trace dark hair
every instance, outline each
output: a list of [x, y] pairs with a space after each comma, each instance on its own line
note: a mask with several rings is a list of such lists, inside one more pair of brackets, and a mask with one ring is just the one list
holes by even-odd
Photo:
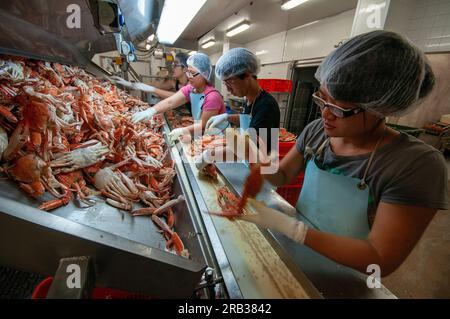
[[435, 84], [435, 76], [428, 62], [426, 62], [425, 65], [425, 74], [423, 82], [422, 82], [419, 94], [419, 98], [421, 99], [427, 96], [432, 90]]
[[175, 55], [175, 59], [179, 61], [183, 66], [183, 67], [188, 68], [187, 61], [189, 57], [186, 53], [180, 52], [179, 52]]
[[[242, 80], [245, 79], [247, 73], [241, 73], [243, 74], [239, 74], [238, 77], [238, 78]], [[257, 76], [256, 75], [252, 75], [253, 78], [256, 79], [257, 79]]]

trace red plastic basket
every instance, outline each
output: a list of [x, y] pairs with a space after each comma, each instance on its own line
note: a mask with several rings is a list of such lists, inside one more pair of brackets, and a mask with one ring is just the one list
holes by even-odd
[[[91, 299], [150, 299], [150, 297], [143, 295], [138, 294], [120, 290], [108, 288], [93, 288]], [[53, 277], [48, 277], [38, 284], [32, 294], [31, 299], [45, 299], [53, 281]]]
[[282, 197], [291, 205], [295, 207], [296, 204], [302, 187], [300, 186], [285, 186], [277, 188], [276, 192]]
[[291, 142], [279, 142], [279, 159], [283, 158], [290, 150], [295, 144], [297, 142], [293, 141]]
[[275, 191], [289, 203], [293, 206], [295, 206], [302, 188], [304, 179], [304, 172], [301, 172], [296, 178], [293, 183], [276, 188], [278, 189]]
[[291, 80], [279, 79], [258, 79], [258, 84], [259, 82], [260, 87], [269, 92], [284, 92], [291, 93], [292, 91], [292, 82]]

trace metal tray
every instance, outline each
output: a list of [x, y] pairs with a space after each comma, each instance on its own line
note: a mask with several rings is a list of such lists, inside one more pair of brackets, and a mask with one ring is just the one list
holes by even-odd
[[[76, 207], [73, 202], [49, 213], [37, 209], [40, 202], [24, 194], [14, 182], [7, 180], [0, 180], [0, 263], [12, 267], [45, 275], [54, 275], [60, 258], [79, 256], [92, 256], [96, 270], [96, 284], [100, 286], [124, 289], [157, 297], [190, 297], [199, 281], [206, 267], [206, 261], [191, 210], [193, 205], [186, 202], [174, 206], [175, 222], [175, 229], [183, 241], [190, 254], [189, 259], [175, 255], [165, 250], [165, 241], [149, 217], [134, 217], [105, 203], [103, 199], [99, 199], [95, 206], [84, 209]], [[183, 188], [177, 176], [174, 181], [173, 191], [175, 195], [183, 194]]]

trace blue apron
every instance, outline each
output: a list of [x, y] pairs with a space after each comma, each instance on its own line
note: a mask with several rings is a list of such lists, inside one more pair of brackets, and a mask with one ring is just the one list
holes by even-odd
[[202, 109], [203, 103], [205, 99], [205, 95], [202, 93], [196, 93], [190, 92], [190, 96], [191, 108], [192, 114], [194, 121], [199, 121], [201, 118]]
[[[249, 129], [251, 120], [251, 115], [249, 114], [239, 114], [240, 128], [240, 134], [243, 134]], [[242, 160], [242, 163], [249, 167], [249, 162], [246, 160]]]
[[240, 128], [240, 133], [242, 134], [246, 132], [250, 126], [251, 120], [251, 115], [249, 114], [239, 114]]
[[[216, 90], [214, 90], [209, 92], [205, 95], [206, 94], [200, 93], [196, 93], [190, 92], [190, 96], [191, 108], [193, 118], [196, 122], [201, 120], [202, 111], [204, 100], [205, 102], [206, 95], [214, 91], [219, 92]], [[228, 123], [223, 123], [219, 125], [216, 128], [222, 132], [228, 127]]]
[[370, 166], [379, 143], [376, 146], [369, 159], [364, 175], [362, 179], [333, 174], [318, 167], [317, 163], [317, 158], [321, 153], [329, 140], [327, 139], [319, 148], [315, 154], [305, 154], [305, 159], [308, 155], [312, 155], [311, 159], [307, 160], [304, 180], [299, 200], [296, 205], [297, 210], [321, 231], [333, 233], [337, 235], [361, 239], [366, 239], [370, 231], [367, 212], [369, 196], [369, 188], [365, 181]]

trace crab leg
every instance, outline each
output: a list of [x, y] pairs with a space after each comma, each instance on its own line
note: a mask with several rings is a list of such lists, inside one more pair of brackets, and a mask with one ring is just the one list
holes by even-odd
[[179, 195], [178, 198], [171, 200], [167, 202], [157, 209], [154, 213], [154, 214], [158, 215], [172, 207], [177, 204], [185, 201], [185, 199], [183, 195]]

